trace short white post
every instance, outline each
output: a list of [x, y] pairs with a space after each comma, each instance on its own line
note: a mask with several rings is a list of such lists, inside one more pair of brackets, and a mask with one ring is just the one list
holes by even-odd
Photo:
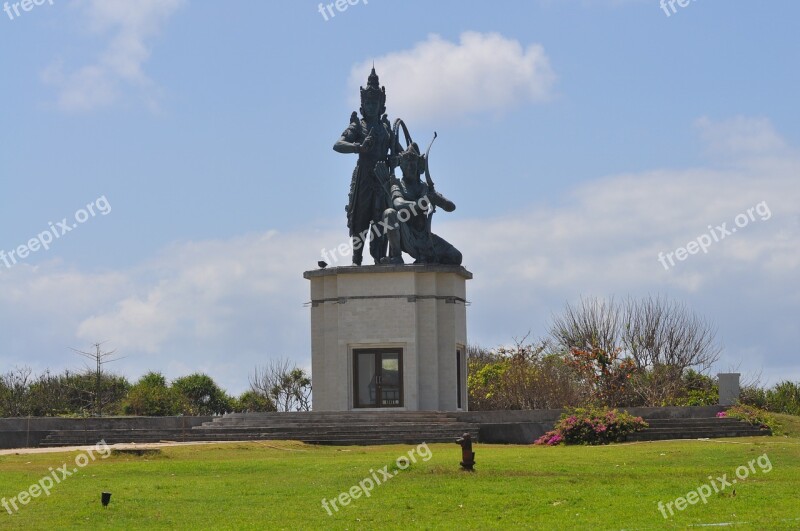
[[730, 406], [735, 404], [738, 400], [740, 396], [740, 373], [718, 373], [719, 387], [719, 405], [724, 406]]

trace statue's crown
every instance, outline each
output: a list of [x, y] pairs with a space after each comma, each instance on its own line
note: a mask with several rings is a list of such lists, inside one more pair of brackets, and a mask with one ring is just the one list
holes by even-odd
[[361, 101], [363, 102], [369, 100], [379, 100], [383, 106], [385, 103], [386, 96], [385, 87], [380, 87], [379, 78], [373, 65], [373, 67], [368, 78], [367, 88], [360, 87], [361, 95]]

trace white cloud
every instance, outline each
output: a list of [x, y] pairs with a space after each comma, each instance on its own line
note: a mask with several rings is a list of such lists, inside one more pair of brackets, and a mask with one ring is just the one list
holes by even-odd
[[[577, 186], [559, 206], [541, 204], [497, 218], [451, 221], [445, 213], [437, 214], [433, 230], [460, 248], [476, 278], [468, 285], [470, 340], [490, 346], [533, 329], [534, 335], [544, 332], [552, 312], [582, 295], [666, 294], [684, 301], [717, 323], [726, 349], [720, 369], [740, 364], [749, 373], [764, 366], [764, 377], [773, 382], [782, 377], [800, 379], [796, 318], [800, 311], [800, 183], [800, 158], [786, 152], [779, 158], [748, 159], [730, 167], [655, 171], [608, 177]], [[331, 231], [251, 234], [228, 240], [188, 242], [165, 249], [157, 257], [123, 271], [98, 274], [70, 272], [59, 262], [33, 267], [22, 264], [0, 274], [0, 366], [26, 363], [55, 369], [76, 364], [66, 347], [106, 340], [127, 358], [114, 368], [133, 378], [152, 368], [175, 378], [194, 370], [204, 370], [233, 392], [243, 391], [253, 367], [273, 357], [287, 356], [307, 365], [309, 355], [308, 286], [301, 271], [314, 268], [321, 248], [331, 249], [346, 241], [346, 230], [335, 222]], [[706, 232], [708, 225], [731, 224], [736, 215], [765, 200], [773, 217], [756, 222], [666, 271], [657, 260], [659, 251], [669, 252]], [[760, 146], [762, 125], [755, 121], [750, 134], [738, 122], [731, 127], [753, 141], [744, 148]], [[709, 122], [708, 127], [724, 137], [731, 128]], [[474, 206], [459, 204], [460, 211], [470, 211]]]
[[[387, 106], [391, 116], [401, 116], [415, 121], [454, 118], [478, 112], [496, 112], [533, 102], [546, 101], [550, 96], [556, 78], [542, 45], [532, 44], [525, 47], [519, 42], [496, 33], [464, 32], [456, 44], [434, 34], [411, 49], [373, 58], [382, 85], [391, 87], [387, 93]], [[358, 87], [365, 85], [373, 62], [372, 58], [352, 68], [349, 82], [354, 99], [352, 103], [358, 108]]]
[[155, 35], [166, 20], [183, 4], [185, 0], [81, 0], [76, 3], [88, 19], [91, 31], [108, 37], [107, 46], [92, 63], [66, 72], [62, 63], [55, 63], [43, 71], [42, 78], [46, 83], [56, 86], [59, 91], [57, 102], [60, 109], [66, 111], [86, 111], [109, 106], [118, 101], [127, 88], [132, 87], [141, 91], [146, 102], [152, 106], [154, 101], [152, 93], [153, 84], [142, 68], [150, 56], [149, 40]]
[[[320, 247], [333, 247], [347, 239], [334, 231], [314, 236], [275, 233], [252, 234], [224, 241], [189, 242], [164, 249], [158, 257], [117, 273], [87, 273], [63, 272], [64, 265], [57, 261], [34, 267], [24, 264], [0, 272], [0, 367], [31, 364], [38, 370], [80, 367], [80, 360], [71, 355], [67, 347], [83, 347], [97, 341], [109, 341], [108, 346], [127, 358], [111, 367], [133, 378], [150, 369], [164, 371], [170, 378], [205, 370], [234, 392], [243, 390], [254, 367], [276, 357], [290, 357], [302, 364], [309, 360], [308, 310], [302, 306], [308, 298], [306, 281], [301, 276], [304, 270], [316, 267]], [[42, 338], [42, 330], [47, 330], [52, 337]]]
[[707, 117], [700, 118], [696, 121], [696, 125], [711, 154], [727, 157], [745, 158], [751, 156], [764, 156], [780, 154], [787, 149], [786, 143], [774, 128], [771, 122], [765, 118], [754, 118], [740, 116], [732, 119], [720, 122], [714, 122]]
[[[609, 177], [580, 184], [562, 206], [538, 205], [494, 219], [449, 223], [443, 215], [434, 223], [439, 232], [461, 248], [476, 279], [470, 284], [472, 338], [478, 332], [489, 345], [533, 329], [536, 334], [545, 332], [552, 312], [583, 295], [610, 296], [665, 294], [684, 300], [717, 323], [726, 349], [722, 365], [740, 365], [744, 371], [757, 371], [764, 363], [764, 377], [773, 382], [783, 377], [800, 379], [796, 348], [799, 338], [795, 320], [800, 311], [800, 193], [800, 157], [791, 153], [767, 121], [738, 119], [730, 122], [706, 122], [703, 137], [710, 144], [734, 146], [739, 156], [726, 159], [726, 168], [705, 167], [682, 170], [661, 170]], [[711, 246], [707, 254], [692, 255], [667, 271], [658, 261], [658, 252], [671, 252], [726, 221], [731, 229], [736, 216], [764, 201], [769, 207], [772, 217], [756, 215], [756, 221]]]

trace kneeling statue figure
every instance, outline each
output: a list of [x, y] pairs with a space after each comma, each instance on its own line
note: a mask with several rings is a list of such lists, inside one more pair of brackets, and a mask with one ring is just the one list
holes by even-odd
[[[375, 173], [381, 182], [390, 184], [390, 207], [384, 211], [382, 226], [387, 229], [389, 242], [389, 256], [382, 259], [381, 263], [392, 264], [403, 264], [402, 251], [415, 259], [415, 263], [461, 265], [462, 253], [447, 241], [431, 232], [431, 215], [437, 206], [448, 212], [455, 211], [456, 205], [436, 191], [427, 171], [427, 158], [422, 156], [416, 143], [411, 143], [409, 147], [399, 155], [399, 165], [404, 176], [399, 180], [389, 174], [389, 170], [384, 162], [377, 163]], [[423, 182], [419, 176], [426, 172], [428, 183]]]

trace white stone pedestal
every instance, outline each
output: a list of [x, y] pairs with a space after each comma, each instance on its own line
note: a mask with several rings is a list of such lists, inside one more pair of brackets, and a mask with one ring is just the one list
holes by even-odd
[[303, 276], [311, 282], [311, 314], [313, 409], [317, 411], [361, 411], [394, 410], [467, 411], [466, 362], [466, 282], [473, 275], [462, 266], [426, 265], [402, 265], [398, 266], [351, 266], [306, 271]]

